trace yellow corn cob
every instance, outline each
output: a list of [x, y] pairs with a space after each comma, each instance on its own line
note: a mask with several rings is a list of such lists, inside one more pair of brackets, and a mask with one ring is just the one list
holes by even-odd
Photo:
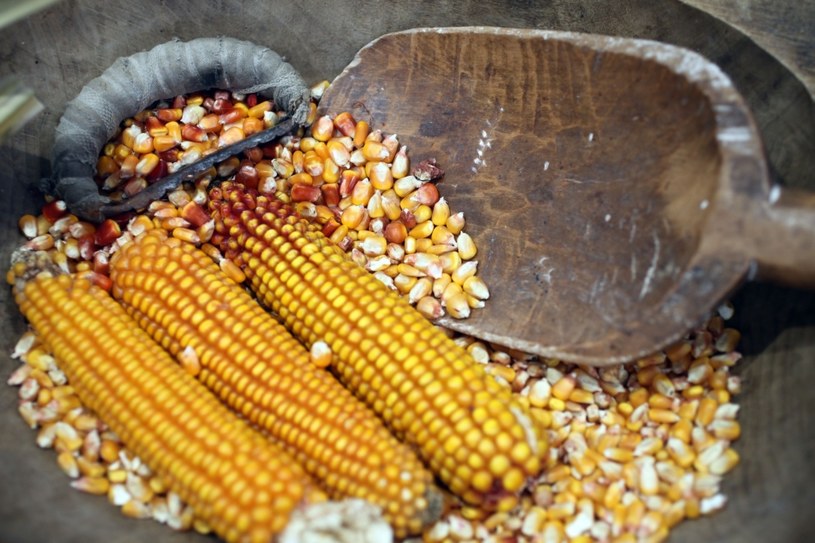
[[547, 448], [544, 431], [506, 387], [502, 387], [460, 347], [401, 299], [353, 262], [314, 227], [296, 216], [289, 206], [233, 183], [226, 183], [210, 192], [210, 208], [217, 225], [214, 239], [227, 254], [243, 266], [255, 292], [308, 347], [319, 339], [327, 342], [334, 354], [334, 367], [343, 382], [385, 420], [397, 436], [415, 446], [430, 467], [453, 492], [469, 503], [506, 509], [516, 504], [518, 492], [539, 472]]
[[432, 477], [411, 449], [392, 436], [378, 418], [327, 372], [311, 364], [308, 351], [287, 330], [263, 310], [243, 288], [227, 277], [203, 251], [168, 236], [164, 230], [151, 230], [118, 250], [111, 262], [112, 293], [150, 334], [176, 357], [195, 357], [200, 380], [224, 401], [285, 446], [310, 473], [322, 482], [332, 497], [358, 497], [380, 506], [398, 538], [418, 533], [441, 513], [441, 494], [434, 486]]
[[83, 278], [43, 273], [27, 282], [19, 281], [14, 294], [21, 310], [42, 339], [51, 349], [82, 401], [97, 413], [150, 468], [168, 482], [170, 487], [193, 507], [195, 514], [226, 540], [232, 542], [267, 542], [284, 528], [292, 511], [302, 503], [324, 500], [324, 495], [290, 456], [237, 418], [198, 382], [178, 367], [169, 355], [153, 342], [107, 293]]

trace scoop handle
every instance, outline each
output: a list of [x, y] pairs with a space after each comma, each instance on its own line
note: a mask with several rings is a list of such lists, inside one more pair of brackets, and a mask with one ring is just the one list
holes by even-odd
[[797, 287], [815, 289], [815, 192], [800, 189], [775, 186], [770, 192], [769, 200], [755, 202], [753, 212], [745, 215], [748, 219], [742, 225], [743, 242], [749, 254], [757, 264], [756, 279], [771, 281]]

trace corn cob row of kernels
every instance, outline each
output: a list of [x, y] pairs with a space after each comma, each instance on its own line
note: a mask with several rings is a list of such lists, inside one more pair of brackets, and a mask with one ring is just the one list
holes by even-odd
[[282, 318], [288, 328], [308, 345], [325, 340], [335, 355], [333, 366], [342, 381], [385, 420], [395, 434], [417, 448], [430, 467], [455, 494], [470, 503], [506, 509], [514, 505], [522, 488], [537, 475], [547, 448], [544, 434], [523, 404], [492, 379], [469, 355], [406, 303], [346, 256], [321, 233], [295, 215], [289, 206], [229, 182], [211, 192], [210, 203], [224, 250], [237, 254], [257, 295]]
[[393, 437], [377, 417], [327, 372], [310, 365], [308, 351], [280, 324], [267, 314], [240, 286], [224, 275], [205, 253], [157, 229], [139, 236], [116, 253], [111, 262], [112, 293], [142, 327], [192, 371], [228, 405], [265, 431], [288, 450], [335, 498], [360, 497], [379, 507], [399, 538], [420, 533], [423, 527], [435, 521], [441, 511], [441, 495], [434, 486], [432, 477], [412, 451]]
[[44, 273], [32, 279], [19, 282], [14, 295], [22, 312], [53, 352], [82, 401], [96, 412], [102, 413], [111, 429], [182, 497], [191, 504], [197, 514], [227, 541], [267, 542], [284, 528], [291, 512], [301, 504], [325, 499], [313, 482], [288, 454], [270, 443], [227, 410], [201, 385], [179, 368], [166, 352], [150, 339], [108, 294], [85, 279]]
[[721, 490], [722, 477], [739, 463], [739, 455], [731, 444], [739, 435], [738, 407], [731, 398], [741, 390], [740, 380], [729, 371], [741, 356], [734, 350], [739, 333], [723, 323], [733, 310], [725, 305], [707, 324], [663, 353], [626, 365], [597, 369], [537, 358], [484, 343], [463, 335], [454, 340], [494, 368], [502, 385], [527, 398], [548, 429], [551, 448], [545, 472], [513, 511], [490, 514], [466, 506], [450, 512], [424, 534], [427, 542], [513, 539], [520, 543], [540, 541], [663, 541], [678, 522], [719, 511], [728, 501]]
[[183, 502], [177, 494], [169, 490], [165, 481], [122, 444], [121, 439], [82, 402], [55, 359], [33, 330], [28, 330], [19, 340], [12, 355], [24, 362], [9, 376], [8, 385], [19, 386], [19, 412], [28, 425], [37, 431], [36, 443], [42, 449], [53, 449], [58, 453], [57, 462], [65, 474], [72, 479], [71, 486], [86, 493], [104, 495], [127, 516], [139, 518], [152, 518], [177, 530], [193, 529], [204, 534], [211, 530], [201, 519], [195, 519], [193, 509]]

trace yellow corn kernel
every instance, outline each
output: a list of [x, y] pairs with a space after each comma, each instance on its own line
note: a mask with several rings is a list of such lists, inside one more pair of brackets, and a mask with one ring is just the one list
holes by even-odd
[[567, 375], [558, 380], [555, 384], [552, 385], [552, 395], [556, 398], [564, 401], [568, 399], [575, 388], [576, 384], [576, 379], [569, 375]]
[[459, 254], [463, 260], [468, 260], [474, 258], [477, 253], [477, 249], [473, 240], [466, 232], [461, 232], [457, 237], [457, 245]]
[[[320, 500], [325, 498], [292, 458], [241, 421], [191, 377], [187, 376], [161, 347], [150, 339], [107, 293], [84, 279], [63, 275], [52, 277], [42, 274], [15, 289], [15, 298], [21, 310], [42, 339], [53, 351], [84, 404], [94, 411], [104, 415], [103, 419], [117, 435], [125, 436], [128, 447], [155, 472], [166, 478], [171, 488], [198, 511], [206, 511], [205, 518], [217, 533], [229, 541], [257, 538], [270, 539], [284, 528], [289, 515], [302, 499]], [[265, 510], [269, 513], [262, 522], [248, 516], [244, 522], [230, 512], [250, 496], [260, 496], [272, 481], [280, 482], [280, 490], [286, 497], [273, 501], [249, 500], [255, 510]], [[235, 484], [219, 485], [224, 473], [235, 473]], [[183, 441], [184, 447], [167, 445]]]
[[632, 462], [634, 456], [631, 450], [618, 447], [610, 447], [603, 450], [603, 455], [607, 458], [614, 461], [622, 463]]
[[[568, 398], [570, 401], [583, 404], [590, 404], [594, 403], [594, 395], [590, 392], [586, 390], [580, 389], [574, 389], [570, 394]], [[465, 292], [467, 289], [465, 284], [465, 286]]]
[[700, 399], [695, 419], [696, 424], [705, 427], [712, 422], [719, 404], [714, 399], [707, 397]]
[[97, 495], [106, 495], [109, 489], [109, 482], [106, 478], [99, 476], [87, 476], [76, 480], [71, 483], [72, 487], [87, 493]]
[[454, 214], [450, 214], [445, 225], [449, 231], [455, 235], [457, 235], [461, 233], [465, 225], [465, 220], [462, 211]]
[[678, 421], [680, 417], [678, 414], [668, 409], [652, 408], [648, 410], [648, 417], [652, 422], [672, 424]]
[[673, 437], [668, 439], [666, 449], [669, 454], [680, 467], [687, 468], [692, 464], [696, 457], [695, 452], [686, 443], [679, 439]]
[[740, 435], [740, 426], [738, 422], [734, 420], [715, 419], [708, 427], [716, 438], [732, 441], [736, 440]]
[[723, 475], [729, 471], [739, 463], [739, 455], [734, 449], [728, 448], [720, 457], [712, 462], [708, 467], [709, 473], [716, 475]]
[[[517, 478], [504, 476], [516, 468], [524, 479], [539, 472], [547, 448], [543, 431], [529, 412], [512, 394], [511, 390], [498, 384], [471, 356], [398, 296], [347, 257], [343, 250], [327, 242], [318, 228], [294, 216], [289, 206], [260, 195], [254, 196], [237, 184], [225, 183], [213, 194], [210, 205], [218, 231], [224, 235], [224, 243], [238, 247], [254, 292], [308, 345], [319, 340], [327, 341], [334, 355], [333, 367], [339, 378], [385, 419], [395, 434], [417, 449], [430, 467], [462, 500], [477, 506], [487, 498], [485, 486], [475, 487], [474, 481], [486, 482], [491, 493], [516, 494], [505, 486], [514, 487]], [[484, 477], [462, 477], [459, 470], [449, 469], [451, 458], [445, 451], [455, 449], [463, 461], [483, 466]], [[402, 392], [404, 409], [386, 408], [395, 398], [390, 394], [397, 386]], [[508, 455], [519, 442], [526, 444], [525, 454]], [[505, 471], [494, 460], [501, 455], [509, 461]], [[487, 436], [507, 433], [509, 440], [492, 440]], [[474, 447], [466, 445], [468, 436], [473, 435]], [[347, 333], [337, 333], [340, 325], [347, 327]], [[253, 256], [264, 246], [264, 257]], [[498, 448], [502, 445], [510, 448], [504, 453]], [[447, 421], [458, 420], [453, 428]], [[512, 499], [498, 505], [509, 505]]]
[[[441, 498], [432, 483], [432, 477], [409, 448], [396, 440], [376, 416], [320, 367], [335, 362], [339, 354], [325, 339], [311, 342], [309, 351], [240, 287], [224, 275], [205, 253], [154, 230], [117, 250], [110, 264], [115, 295], [146, 329], [177, 358], [192, 350], [200, 367], [200, 378], [228, 405], [280, 441], [333, 496], [363, 498], [383, 509], [386, 518], [400, 537], [418, 532], [440, 512], [427, 509]], [[355, 449], [353, 457], [344, 451], [352, 442]], [[272, 380], [271, 375], [288, 376], [284, 379]], [[239, 343], [227, 341], [230, 337], [241, 338]], [[206, 310], [215, 305], [218, 311]], [[206, 320], [195, 317], [206, 314]], [[371, 236], [364, 243], [379, 237]]]

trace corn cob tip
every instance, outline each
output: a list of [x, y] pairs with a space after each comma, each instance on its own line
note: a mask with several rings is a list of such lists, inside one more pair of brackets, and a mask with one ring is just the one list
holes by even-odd
[[14, 251], [10, 259], [11, 265], [9, 270], [8, 281], [14, 288], [16, 292], [21, 292], [24, 285], [29, 281], [42, 274], [54, 276], [63, 273], [61, 269], [53, 262], [48, 252], [21, 247]]
[[437, 487], [435, 486], [428, 488], [424, 496], [427, 503], [427, 507], [423, 512], [421, 518], [423, 530], [431, 526], [440, 519], [445, 507], [445, 497]]
[[326, 542], [347, 543], [363, 541], [367, 543], [391, 543], [394, 539], [393, 531], [382, 515], [380, 509], [361, 499], [347, 499], [340, 501], [330, 501], [315, 503], [299, 508], [293, 512], [285, 529], [279, 537], [279, 543], [297, 543], [305, 541], [317, 540]]

